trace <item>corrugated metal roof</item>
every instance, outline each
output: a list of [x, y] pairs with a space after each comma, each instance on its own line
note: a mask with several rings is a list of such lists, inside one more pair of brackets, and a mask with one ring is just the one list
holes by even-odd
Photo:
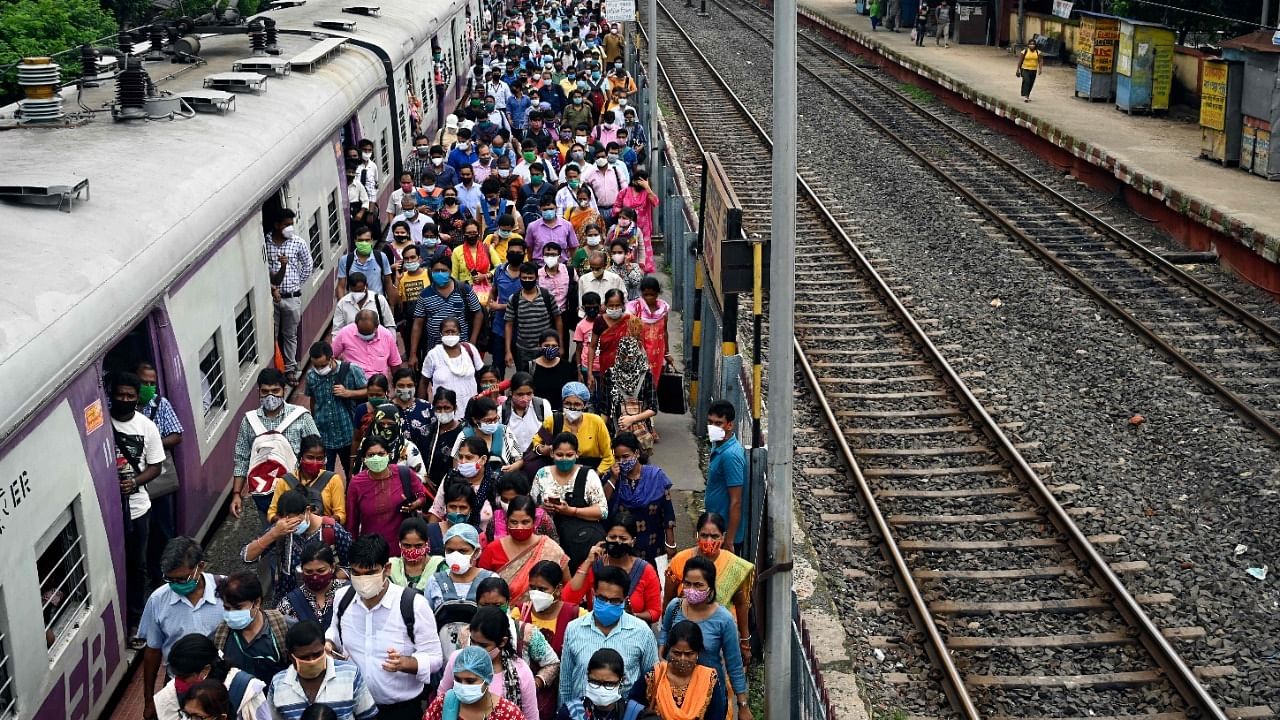
[[1245, 50], [1253, 52], [1270, 53], [1280, 53], [1280, 45], [1272, 44], [1272, 32], [1266, 30], [1256, 31], [1221, 43], [1221, 48]]

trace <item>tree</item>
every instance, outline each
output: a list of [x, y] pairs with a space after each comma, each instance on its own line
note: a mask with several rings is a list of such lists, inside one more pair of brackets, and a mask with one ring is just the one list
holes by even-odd
[[[115, 19], [100, 7], [97, 0], [11, 0], [0, 4], [0, 83], [0, 103], [12, 102], [20, 96], [15, 67], [23, 57], [54, 55], [114, 34], [117, 28]], [[78, 57], [69, 53], [56, 58], [63, 67], [63, 77], [75, 77], [78, 73]]]

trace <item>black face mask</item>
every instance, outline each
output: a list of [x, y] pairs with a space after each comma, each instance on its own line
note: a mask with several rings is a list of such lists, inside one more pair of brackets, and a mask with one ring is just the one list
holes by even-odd
[[594, 318], [598, 316], [599, 311], [599, 307], [587, 307], [583, 309], [585, 314], [587, 318]]
[[125, 422], [131, 419], [137, 410], [138, 405], [136, 401], [123, 401], [115, 398], [111, 398], [109, 404], [109, 411], [112, 418], [121, 422]]
[[524, 259], [524, 253], [516, 252], [509, 252], [507, 255], [508, 264], [514, 267], [520, 265]]
[[629, 544], [615, 541], [606, 541], [605, 548], [608, 555], [614, 558], [620, 558], [625, 556], [630, 553], [632, 548]]
[[523, 289], [527, 291], [534, 289], [537, 285], [537, 280], [526, 280], [522, 279], [520, 282]]

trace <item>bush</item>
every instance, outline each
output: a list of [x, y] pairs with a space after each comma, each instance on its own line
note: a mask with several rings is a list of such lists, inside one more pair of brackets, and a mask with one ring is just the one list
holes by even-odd
[[[0, 4], [0, 68], [6, 68], [0, 75], [0, 104], [6, 104], [22, 97], [17, 82], [16, 68], [8, 68], [25, 57], [53, 55], [114, 34], [117, 28], [115, 19], [94, 0], [9, 0]], [[75, 54], [65, 54], [55, 58], [62, 66], [64, 78], [75, 77], [78, 72], [79, 61]]]

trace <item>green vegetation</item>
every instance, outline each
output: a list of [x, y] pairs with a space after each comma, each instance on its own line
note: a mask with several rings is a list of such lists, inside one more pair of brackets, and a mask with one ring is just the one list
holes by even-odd
[[[46, 56], [111, 35], [116, 31], [116, 20], [94, 0], [2, 0], [0, 4], [0, 67], [6, 67], [30, 56]], [[0, 104], [19, 99], [21, 93], [16, 83], [17, 75], [15, 68], [0, 72]], [[57, 58], [63, 68], [65, 78], [68, 70], [78, 70], [78, 60], [73, 56], [64, 55]]]
[[916, 102], [922, 104], [932, 103], [935, 98], [931, 93], [917, 86], [907, 83], [900, 83], [897, 88], [900, 92]]

